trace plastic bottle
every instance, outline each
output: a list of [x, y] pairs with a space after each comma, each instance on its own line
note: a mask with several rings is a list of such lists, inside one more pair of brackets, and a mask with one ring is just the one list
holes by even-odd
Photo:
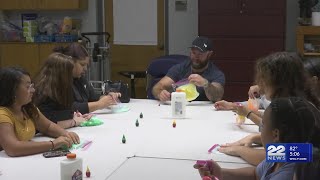
[[171, 94], [171, 98], [172, 116], [174, 118], [185, 118], [186, 114], [186, 94], [183, 92], [174, 92]]
[[72, 29], [72, 18], [67, 16], [65, 17], [64, 18], [62, 28], [62, 32], [65, 33], [70, 33]]
[[244, 116], [238, 115], [236, 119], [236, 123], [239, 125], [245, 124], [244, 123], [246, 119], [246, 117]]
[[83, 169], [82, 168], [82, 159], [80, 158], [76, 158], [76, 154], [72, 153], [68, 153], [70, 154], [67, 154], [67, 159], [65, 159], [60, 162], [60, 166], [61, 180], [72, 180], [70, 179], [82, 180], [83, 175], [82, 174]]
[[[241, 115], [237, 115], [236, 119], [236, 123], [239, 125], [245, 124], [244, 123], [246, 119], [246, 117]], [[240, 107], [243, 106], [241, 103], [236, 103], [236, 105]]]

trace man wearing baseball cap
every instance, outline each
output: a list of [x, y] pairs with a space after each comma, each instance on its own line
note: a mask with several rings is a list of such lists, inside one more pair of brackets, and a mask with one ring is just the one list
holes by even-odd
[[197, 86], [197, 90], [200, 94], [196, 100], [197, 101], [207, 101], [209, 100], [214, 102], [219, 100], [222, 98], [224, 91], [225, 77], [223, 73], [214, 65], [210, 58], [213, 53], [213, 46], [211, 40], [206, 37], [199, 36], [192, 42], [192, 46], [190, 48], [190, 58], [185, 61], [172, 67], [164, 77], [153, 87], [152, 92], [154, 96], [161, 101], [167, 101], [171, 99], [172, 85], [174, 83], [185, 79]]

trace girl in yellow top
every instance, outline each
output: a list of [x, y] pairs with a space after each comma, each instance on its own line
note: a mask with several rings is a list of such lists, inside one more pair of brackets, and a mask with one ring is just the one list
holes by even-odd
[[[44, 116], [31, 102], [33, 94], [35, 90], [28, 73], [22, 69], [18, 68], [0, 68], [0, 87], [1, 91], [0, 96], [0, 150], [4, 150], [10, 156], [21, 156], [35, 154], [58, 148], [64, 145], [70, 147], [74, 143], [79, 143], [79, 138], [77, 134], [72, 132], [68, 132], [56, 125], [46, 118]], [[35, 134], [36, 130], [44, 134], [57, 139], [49, 141], [37, 142], [30, 141]]]

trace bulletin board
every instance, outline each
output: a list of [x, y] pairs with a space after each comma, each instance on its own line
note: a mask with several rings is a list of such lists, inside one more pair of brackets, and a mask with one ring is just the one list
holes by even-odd
[[157, 45], [157, 0], [113, 0], [113, 9], [114, 31], [114, 44], [123, 45]]

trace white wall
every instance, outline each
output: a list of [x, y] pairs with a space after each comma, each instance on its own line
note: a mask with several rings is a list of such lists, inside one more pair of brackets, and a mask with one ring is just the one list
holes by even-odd
[[169, 54], [180, 54], [189, 55], [189, 51], [188, 47], [190, 47], [193, 40], [198, 34], [198, 0], [187, 0], [187, 11], [175, 11], [175, 2], [180, 0], [168, 0], [168, 50]]

